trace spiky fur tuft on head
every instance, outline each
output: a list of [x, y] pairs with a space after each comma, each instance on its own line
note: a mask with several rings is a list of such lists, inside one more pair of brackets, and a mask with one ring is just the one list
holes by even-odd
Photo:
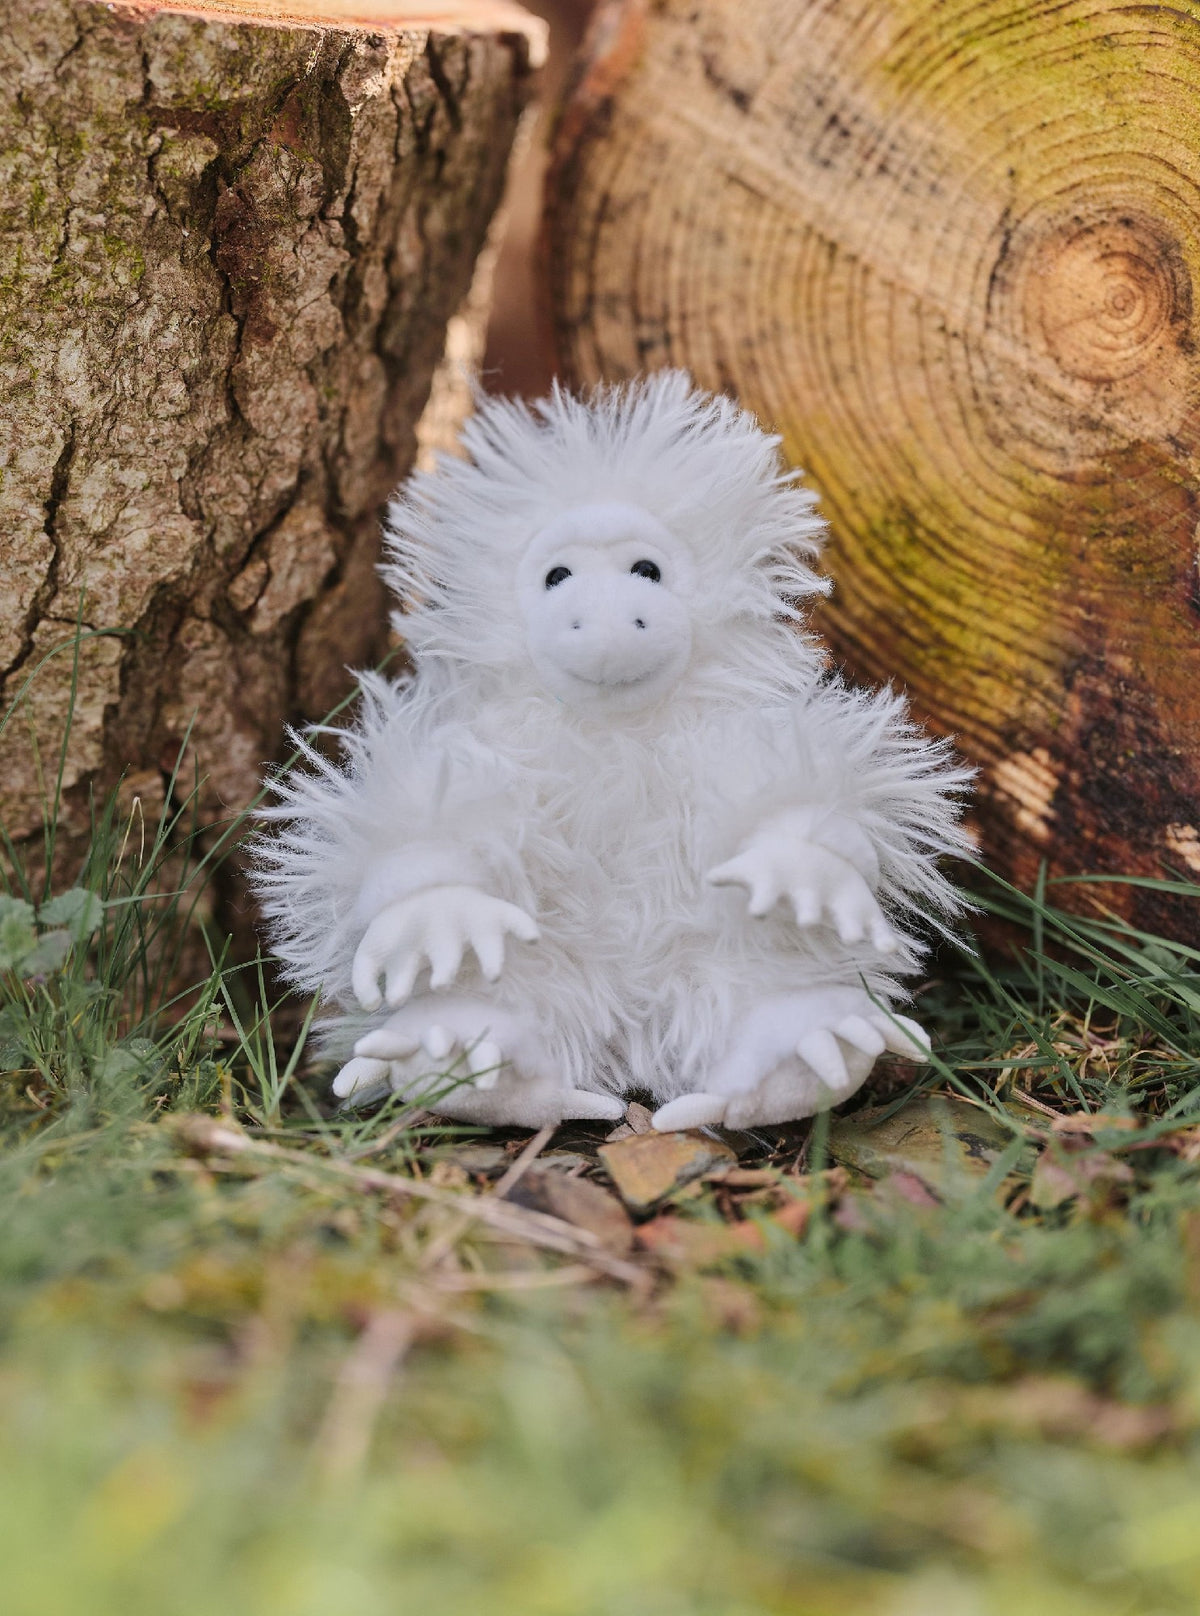
[[517, 564], [534, 534], [574, 507], [617, 500], [649, 511], [686, 547], [695, 569], [694, 621], [696, 652], [689, 689], [708, 701], [732, 693], [795, 687], [801, 601], [829, 588], [808, 565], [818, 553], [825, 523], [814, 513], [815, 497], [780, 460], [778, 441], [728, 398], [698, 393], [684, 371], [664, 371], [627, 386], [600, 387], [584, 399], [555, 386], [549, 397], [533, 403], [486, 398], [462, 431], [463, 459], [441, 457], [434, 470], [414, 475], [389, 509], [383, 575], [405, 607], [394, 623], [425, 671], [446, 663], [452, 679], [495, 687], [498, 679], [509, 694], [535, 685], [520, 617], [509, 608]]

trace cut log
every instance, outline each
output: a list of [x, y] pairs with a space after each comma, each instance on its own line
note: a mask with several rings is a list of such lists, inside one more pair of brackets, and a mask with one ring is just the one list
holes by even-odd
[[41, 790], [28, 730], [50, 775], [72, 694], [74, 624], [85, 625], [65, 779], [66, 832], [86, 822], [88, 789], [104, 791], [124, 768], [143, 797], [160, 796], [188, 728], [207, 813], [245, 805], [281, 741], [283, 719], [321, 716], [348, 690], [347, 666], [369, 661], [383, 648], [385, 609], [376, 574], [380, 504], [414, 460], [417, 428], [452, 315], [464, 297], [503, 182], [508, 151], [542, 46], [542, 24], [502, 0], [416, 6], [393, 3], [151, 5], [1, 0], [3, 186], [0, 196], [0, 369], [4, 422], [0, 492], [0, 678], [8, 702], [30, 681], [1, 745], [0, 806], [8, 833], [20, 838], [40, 823]]
[[[575, 381], [624, 377], [649, 366], [686, 365], [707, 386], [733, 391], [782, 433], [786, 454], [811, 475], [833, 527], [827, 562], [837, 588], [819, 623], [854, 676], [906, 685], [917, 710], [981, 765], [980, 820], [986, 856], [1024, 886], [1047, 858], [1051, 871], [1200, 876], [1200, 497], [1200, 358], [1195, 294], [1200, 264], [1200, 6], [1134, 7], [1112, 0], [1017, 6], [1005, 0], [836, 0], [627, 0], [600, 12], [561, 123], [547, 206], [549, 297], [561, 364]], [[1113, 885], [1105, 893], [1149, 925], [1195, 931], [1195, 906]]]

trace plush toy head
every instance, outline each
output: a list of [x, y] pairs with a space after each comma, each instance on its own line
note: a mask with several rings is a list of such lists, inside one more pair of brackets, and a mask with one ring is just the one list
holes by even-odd
[[549, 692], [572, 706], [627, 712], [660, 699], [679, 681], [691, 658], [694, 570], [686, 549], [652, 514], [636, 506], [613, 502], [576, 506], [550, 522], [532, 539], [517, 568], [518, 598], [527, 624], [530, 658]]
[[654, 708], [684, 689], [702, 701], [793, 684], [799, 663], [818, 659], [794, 631], [801, 599], [824, 588], [809, 568], [823, 525], [813, 512], [814, 499], [780, 463], [777, 441], [727, 398], [700, 393], [681, 372], [663, 372], [627, 387], [601, 389], [585, 400], [557, 390], [534, 406], [486, 399], [463, 431], [464, 459], [446, 459], [410, 480], [389, 511], [387, 577], [406, 608], [396, 624], [429, 678], [445, 677], [461, 691], [474, 682], [489, 696], [546, 696], [581, 712], [616, 715]]

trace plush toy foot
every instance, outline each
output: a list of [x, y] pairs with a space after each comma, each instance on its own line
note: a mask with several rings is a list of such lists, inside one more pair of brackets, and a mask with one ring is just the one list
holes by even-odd
[[735, 1030], [728, 1049], [697, 1090], [659, 1107], [652, 1124], [659, 1131], [723, 1124], [734, 1129], [768, 1125], [805, 1118], [844, 1100], [864, 1082], [876, 1059], [885, 1049], [918, 1062], [926, 1058], [931, 1044], [918, 1023], [875, 1005], [863, 990], [849, 987], [813, 990], [769, 999], [754, 1007]]
[[626, 1105], [612, 1095], [565, 1087], [554, 1061], [548, 1056], [531, 1024], [519, 1015], [466, 996], [437, 994], [418, 998], [358, 1040], [353, 1058], [339, 1072], [333, 1083], [335, 1095], [365, 1103], [391, 1090], [454, 1120], [496, 1126], [542, 1126], [570, 1119], [620, 1120]]

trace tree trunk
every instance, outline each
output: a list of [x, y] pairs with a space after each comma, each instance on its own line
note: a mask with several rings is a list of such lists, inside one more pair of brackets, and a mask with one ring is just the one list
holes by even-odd
[[375, 572], [380, 504], [414, 460], [416, 432], [451, 316], [464, 297], [504, 178], [506, 159], [542, 40], [541, 25], [504, 0], [468, 0], [424, 10], [402, 4], [219, 4], [176, 10], [154, 5], [0, 0], [4, 185], [0, 202], [0, 360], [6, 428], [0, 501], [0, 675], [8, 702], [31, 681], [3, 740], [0, 804], [8, 833], [21, 838], [40, 823], [42, 793], [28, 730], [50, 775], [72, 696], [74, 624], [85, 625], [65, 777], [67, 833], [86, 822], [88, 788], [104, 790], [125, 767], [142, 796], [160, 796], [189, 725], [207, 813], [247, 803], [289, 717], [320, 716], [348, 690], [346, 667], [372, 659], [384, 643], [384, 604]]
[[[1197, 552], [1200, 380], [1194, 289], [1200, 269], [1200, 6], [1134, 7], [1108, 0], [1018, 6], [1005, 0], [852, 0], [629, 0], [601, 12], [561, 125], [546, 215], [552, 317], [565, 370], [583, 381], [681, 363], [708, 386], [734, 391], [782, 433], [787, 455], [810, 473], [833, 527], [828, 562], [837, 590], [819, 622], [854, 675], [907, 685], [916, 709], [981, 765], [979, 813], [985, 854], [1020, 883], [1032, 882], [1043, 857], [1052, 871], [1200, 875], [1200, 584]], [[1165, 896], [1114, 886], [1105, 893], [1149, 925], [1194, 932], [1194, 915]]]

